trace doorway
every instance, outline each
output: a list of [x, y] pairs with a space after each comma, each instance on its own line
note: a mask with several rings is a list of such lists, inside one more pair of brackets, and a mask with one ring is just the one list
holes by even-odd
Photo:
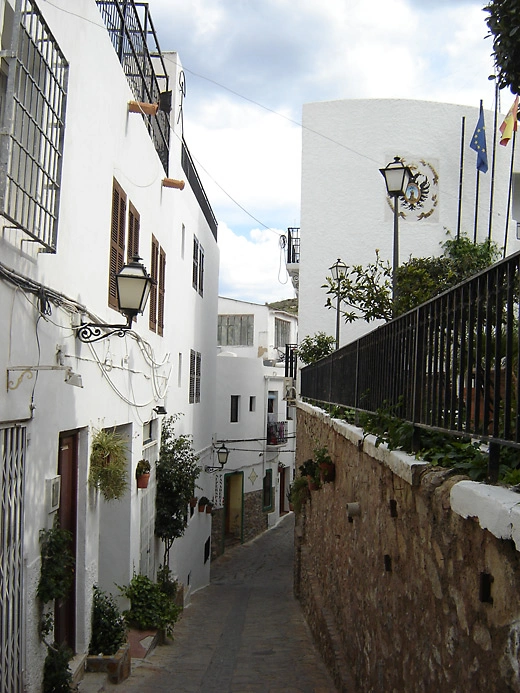
[[[62, 529], [68, 530], [72, 536], [71, 550], [74, 557], [76, 557], [77, 533], [77, 488], [78, 466], [78, 433], [60, 435], [58, 459], [58, 473], [61, 477], [60, 502], [58, 513], [59, 525]], [[75, 577], [68, 597], [55, 601], [55, 616], [54, 620], [55, 632], [55, 639], [58, 644], [64, 644], [75, 652], [76, 640], [76, 579]]]
[[238, 472], [231, 474], [225, 474], [224, 501], [225, 512], [224, 533], [225, 545], [242, 542], [243, 538], [243, 473]]

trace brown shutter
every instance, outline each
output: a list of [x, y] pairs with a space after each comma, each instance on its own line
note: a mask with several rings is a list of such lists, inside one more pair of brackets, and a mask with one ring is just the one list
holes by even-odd
[[131, 202], [129, 202], [128, 231], [127, 256], [127, 262], [131, 262], [133, 257], [139, 254], [139, 243], [140, 221], [140, 216], [139, 214]]
[[196, 353], [194, 350], [190, 350], [190, 373], [189, 396], [189, 403], [195, 403], [195, 390], [196, 368]]
[[150, 306], [149, 321], [149, 329], [155, 332], [157, 327], [157, 287], [159, 256], [159, 245], [157, 239], [152, 235], [151, 262], [151, 276], [155, 283], [151, 286], [149, 302]]
[[164, 321], [164, 312], [165, 290], [165, 276], [166, 256], [165, 252], [161, 247], [159, 258], [158, 296], [157, 323], [157, 333], [162, 336], [163, 335]]
[[126, 195], [114, 178], [113, 185], [112, 211], [111, 226], [110, 257], [109, 276], [109, 291], [108, 302], [110, 306], [116, 309], [118, 308], [115, 276], [122, 268], [124, 264], [125, 238], [126, 196]]

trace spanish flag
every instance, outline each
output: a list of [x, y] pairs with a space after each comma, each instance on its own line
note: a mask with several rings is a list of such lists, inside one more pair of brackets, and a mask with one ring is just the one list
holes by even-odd
[[516, 132], [518, 124], [517, 119], [518, 103], [519, 97], [517, 95], [513, 104], [510, 108], [506, 117], [500, 126], [499, 130], [500, 130], [502, 136], [500, 140], [500, 145], [506, 146], [513, 135], [513, 132]]

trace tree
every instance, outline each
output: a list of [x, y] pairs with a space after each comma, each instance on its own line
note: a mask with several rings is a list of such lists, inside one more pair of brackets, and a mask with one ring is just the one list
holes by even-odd
[[[376, 260], [365, 267], [358, 265], [347, 268], [339, 283], [339, 291], [342, 305], [346, 305], [347, 309], [342, 311], [346, 323], [361, 319], [368, 322], [378, 319], [387, 321], [410, 310], [486, 268], [499, 258], [500, 253], [497, 245], [487, 240], [476, 244], [463, 235], [453, 239], [448, 231], [448, 239], [442, 244], [443, 254], [439, 257], [412, 258], [396, 269], [396, 295], [393, 301], [390, 263], [381, 260], [377, 249]], [[338, 283], [328, 276], [323, 286], [327, 291], [326, 307], [336, 309], [336, 299], [338, 291]]]
[[312, 363], [328, 355], [334, 351], [335, 342], [335, 338], [327, 335], [323, 332], [318, 332], [311, 336], [306, 336], [301, 342], [298, 348], [298, 356], [303, 363], [307, 365]]
[[163, 565], [167, 566], [169, 562], [169, 552], [174, 540], [183, 535], [187, 524], [187, 509], [190, 499], [194, 496], [196, 481], [201, 471], [198, 465], [198, 458], [194, 451], [191, 436], [183, 434], [177, 436], [174, 431], [174, 425], [179, 416], [177, 415], [163, 419], [160, 453], [156, 468], [156, 510], [155, 533], [164, 543], [164, 560]]
[[493, 0], [482, 9], [490, 15], [485, 19], [493, 39], [493, 55], [497, 70], [497, 83], [499, 88], [509, 87], [514, 94], [520, 94], [520, 0]]

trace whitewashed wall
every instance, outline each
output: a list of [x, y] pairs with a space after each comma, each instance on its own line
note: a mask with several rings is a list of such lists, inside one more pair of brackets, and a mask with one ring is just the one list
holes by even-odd
[[[381, 258], [392, 263], [393, 241], [393, 213], [387, 201], [385, 182], [379, 171], [398, 155], [429, 177], [430, 191], [423, 208], [414, 211], [404, 210], [406, 217], [399, 220], [400, 264], [411, 256], [422, 257], [442, 254], [440, 243], [446, 240], [446, 229], [457, 232], [462, 117], [465, 116], [464, 165], [461, 230], [473, 239], [475, 202], [476, 154], [469, 146], [478, 118], [478, 104], [474, 107], [422, 101], [381, 99], [359, 99], [306, 104], [303, 108], [303, 132], [299, 330], [301, 338], [319, 331], [335, 336], [335, 311], [325, 309], [326, 293], [321, 287], [330, 273], [328, 269], [339, 257], [348, 265], [369, 263], [375, 259], [375, 249], [379, 249]], [[507, 147], [497, 145], [494, 200], [491, 237], [501, 247], [504, 242], [509, 174], [512, 146], [511, 142]], [[489, 166], [488, 174], [480, 174], [480, 186], [478, 216], [478, 241], [488, 238], [494, 113], [485, 111]], [[341, 344], [347, 343], [374, 326], [358, 321], [351, 325], [341, 325]], [[514, 222], [509, 222], [507, 254], [520, 249]], [[421, 213], [429, 216], [419, 220]]]

